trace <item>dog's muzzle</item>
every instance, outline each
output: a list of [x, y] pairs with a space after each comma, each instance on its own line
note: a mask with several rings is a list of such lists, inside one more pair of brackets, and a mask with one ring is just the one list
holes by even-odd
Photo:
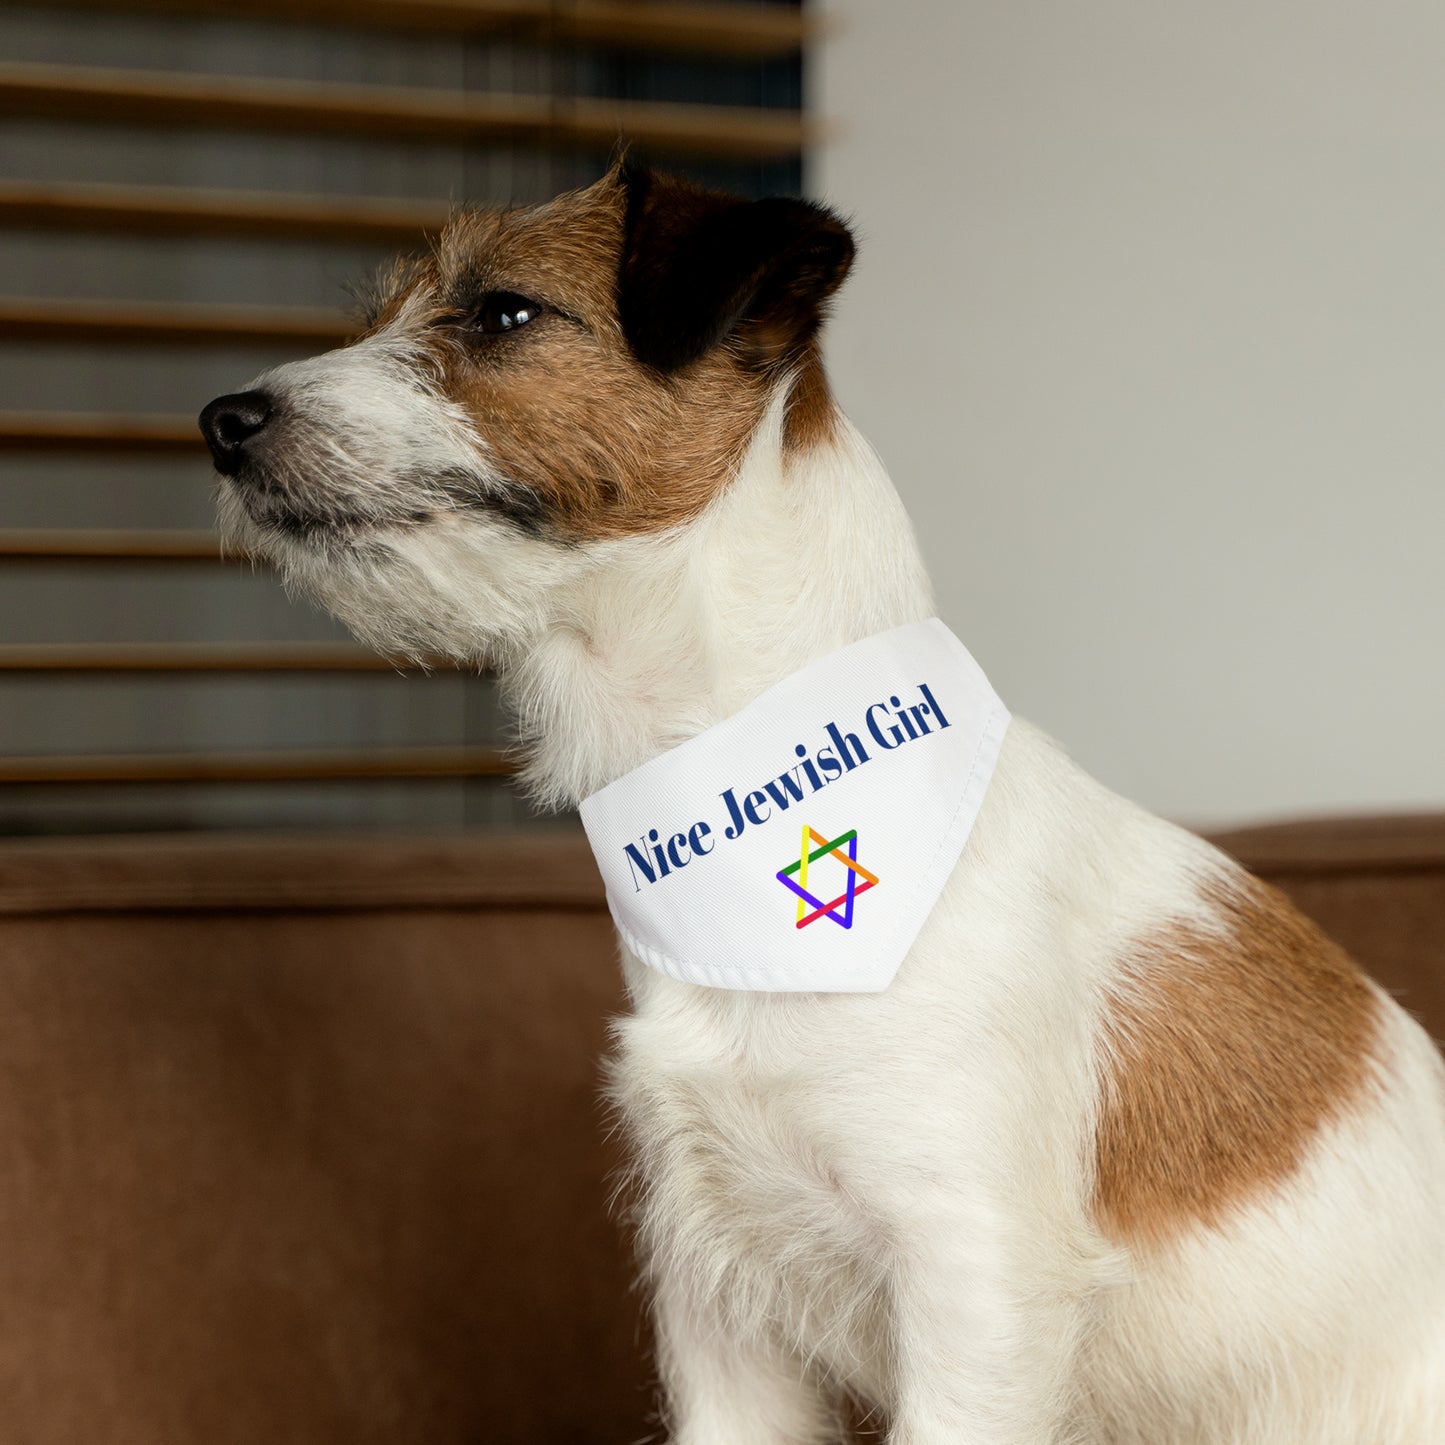
[[216, 471], [230, 478], [238, 474], [247, 461], [247, 446], [267, 425], [272, 416], [274, 408], [272, 397], [261, 391], [248, 391], [243, 393], [224, 395], [210, 402], [199, 414], [199, 425], [213, 458]]

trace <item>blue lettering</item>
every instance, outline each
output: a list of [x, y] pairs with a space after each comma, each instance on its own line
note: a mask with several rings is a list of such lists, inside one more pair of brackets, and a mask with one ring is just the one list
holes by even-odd
[[951, 725], [940, 709], [929, 688], [926, 684], [920, 684], [920, 691], [925, 699], [928, 707], [939, 724], [940, 728], [946, 728]]
[[780, 810], [786, 810], [792, 801], [802, 801], [804, 793], [801, 785], [792, 773], [786, 773], [765, 784], [766, 790]]
[[855, 733], [841, 734], [835, 723], [831, 722], [825, 728], [848, 771], [870, 759]]
[[624, 850], [628, 858], [636, 892], [641, 892], [641, 885], [638, 881], [639, 870], [647, 883], [655, 883], [657, 875], [646, 854], [644, 840], [638, 840], [644, 844], [642, 849], [631, 843], [626, 844]]
[[699, 821], [687, 833], [679, 832], [674, 834], [663, 844], [656, 829], [650, 830], [646, 837], [623, 846], [628, 860], [635, 892], [640, 892], [643, 882], [651, 884], [670, 875], [671, 871], [684, 867], [695, 858], [711, 852], [715, 844], [708, 842], [712, 828], [705, 822]]
[[725, 837], [729, 840], [736, 839], [744, 829], [745, 822], [733, 791], [730, 787], [720, 795], [726, 803], [731, 821], [724, 831]]
[[866, 717], [867, 728], [880, 747], [889, 750], [899, 745], [905, 740], [902, 731], [895, 725], [889, 726], [886, 735], [874, 714], [881, 712], [885, 720], [892, 721], [886, 704], [878, 703], [869, 707]]
[[889, 699], [890, 703], [894, 709], [898, 710], [898, 714], [903, 728], [907, 735], [909, 740], [916, 740], [919, 735], [914, 728], [912, 719], [909, 715], [908, 710], [904, 709], [899, 698], [895, 696]]
[[813, 791], [818, 791], [824, 786], [824, 782], [819, 776], [812, 760], [808, 758], [806, 750], [802, 744], [797, 744], [795, 748], [795, 753], [802, 761], [800, 765], [808, 779]]

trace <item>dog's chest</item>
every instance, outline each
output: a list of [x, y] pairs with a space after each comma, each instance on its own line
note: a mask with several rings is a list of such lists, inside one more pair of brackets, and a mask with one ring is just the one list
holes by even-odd
[[650, 1255], [662, 1250], [694, 1279], [714, 1281], [716, 1304], [740, 1323], [780, 1333], [809, 1356], [854, 1379], [874, 1376], [882, 1323], [884, 1251], [865, 1199], [847, 1169], [847, 1093], [805, 1069], [779, 1070], [745, 1047], [719, 1048], [717, 1037], [704, 1025], [679, 1041], [678, 1021], [643, 1014], [624, 1023], [613, 1079], [639, 1162], [643, 1191], [641, 1210]]

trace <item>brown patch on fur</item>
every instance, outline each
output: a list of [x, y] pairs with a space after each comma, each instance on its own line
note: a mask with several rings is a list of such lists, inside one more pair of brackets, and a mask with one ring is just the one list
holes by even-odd
[[[791, 452], [826, 441], [833, 433], [834, 409], [816, 345], [810, 339], [798, 354], [771, 356], [760, 340], [765, 328], [751, 321], [684, 367], [670, 372], [641, 362], [630, 347], [619, 316], [619, 271], [625, 241], [628, 199], [619, 170], [593, 186], [528, 210], [458, 212], [440, 239], [433, 257], [397, 272], [376, 304], [377, 330], [390, 326], [417, 339], [446, 395], [473, 417], [490, 463], [534, 510], [539, 523], [566, 540], [593, 540], [659, 531], [693, 520], [732, 479], [781, 376], [797, 377], [786, 415], [785, 445]], [[511, 291], [543, 304], [541, 315], [513, 332], [487, 337], [469, 323], [482, 296]], [[657, 180], [656, 196], [691, 190], [681, 184]]]
[[810, 344], [797, 373], [787, 405], [783, 445], [788, 453], [795, 454], [832, 442], [836, 431], [837, 410], [816, 345]]
[[[565, 538], [589, 540], [655, 531], [685, 523], [705, 508], [733, 476], [767, 403], [769, 384], [725, 343], [676, 376], [663, 376], [634, 359], [620, 330], [616, 293], [625, 199], [611, 178], [540, 207], [510, 212], [469, 211], [456, 217], [442, 237], [434, 260], [386, 310], [429, 351], [444, 392], [474, 418], [491, 464], [510, 482], [532, 494], [549, 527]], [[466, 326], [469, 308], [491, 291], [512, 291], [543, 303], [542, 315], [512, 333], [483, 338]]]
[[1229, 1212], [1279, 1187], [1296, 1172], [1317, 1132], [1363, 1097], [1373, 1073], [1372, 1049], [1379, 1027], [1379, 1000], [1355, 964], [1276, 890], [1242, 873], [1206, 893], [1221, 921], [1217, 932], [1183, 920], [1141, 941], [1128, 968], [1129, 981], [1112, 996], [1105, 1025], [1106, 1061], [1096, 1147], [1095, 1215], [1110, 1235], [1131, 1242], [1158, 1245], [1192, 1224], [1221, 1225]]

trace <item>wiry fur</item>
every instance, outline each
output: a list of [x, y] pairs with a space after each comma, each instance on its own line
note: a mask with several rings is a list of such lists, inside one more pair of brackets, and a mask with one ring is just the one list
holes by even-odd
[[[725, 993], [674, 982], [623, 957], [633, 1012], [619, 1023], [611, 1090], [635, 1149], [640, 1237], [655, 1310], [668, 1425], [676, 1445], [817, 1445], [836, 1440], [845, 1392], [876, 1409], [893, 1445], [1421, 1445], [1445, 1438], [1445, 1068], [1421, 1030], [1377, 990], [1355, 990], [1349, 1029], [1324, 1029], [1315, 1045], [1358, 1070], [1320, 1068], [1318, 1108], [1282, 1113], [1296, 1151], [1285, 1169], [1239, 1166], [1219, 1210], [1156, 1206], [1147, 1235], [1111, 1227], [1099, 1205], [1098, 1146], [1114, 1087], [1126, 1087], [1168, 957], [1162, 938], [1238, 948], [1248, 998], [1250, 940], [1234, 938], [1222, 904], [1249, 889], [1236, 868], [1206, 844], [1109, 794], [1028, 724], [1015, 720], [970, 843], [895, 983], [880, 996]], [[354, 350], [277, 372], [265, 382], [306, 416], [295, 484], [338, 496], [339, 525], [300, 530], [271, 525], [229, 485], [222, 500], [228, 526], [380, 648], [493, 662], [522, 728], [530, 786], [549, 803], [570, 803], [734, 712], [772, 683], [840, 645], [933, 613], [929, 585], [907, 521], [878, 458], [841, 418], [809, 449], [786, 443], [790, 369], [773, 373], [742, 463], [698, 514], [670, 529], [559, 539], [427, 486], [429, 469], [471, 471], [482, 490], [510, 485], [488, 469], [487, 416], [466, 413], [409, 364], [397, 322]], [[1121, 1156], [1175, 1151], [1172, 1168], [1207, 1170], [1209, 1139], [1192, 1155], [1146, 1110]], [[1169, 1025], [1186, 1047], [1230, 1047], [1205, 1037], [1211, 974], [1202, 964], [1192, 1006]], [[1180, 1071], [1180, 1108], [1203, 1076]]]

